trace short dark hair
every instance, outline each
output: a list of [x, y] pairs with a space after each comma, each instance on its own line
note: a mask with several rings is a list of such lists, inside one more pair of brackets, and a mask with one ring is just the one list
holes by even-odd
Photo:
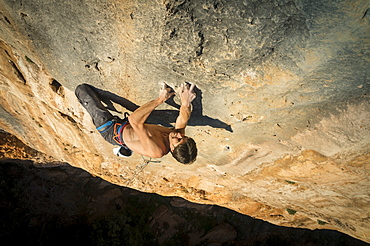
[[195, 141], [191, 138], [188, 138], [186, 142], [181, 144], [177, 145], [172, 152], [171, 151], [173, 157], [179, 162], [183, 164], [191, 164], [195, 161], [197, 154], [197, 150]]

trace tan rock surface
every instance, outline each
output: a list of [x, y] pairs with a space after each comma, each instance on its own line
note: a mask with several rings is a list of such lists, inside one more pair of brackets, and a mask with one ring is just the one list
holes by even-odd
[[[194, 202], [219, 205], [279, 225], [307, 228], [334, 229], [370, 243], [369, 198], [370, 114], [369, 95], [369, 18], [367, 1], [346, 1], [325, 3], [319, 11], [320, 6], [304, 1], [291, 2], [291, 6], [279, 5], [280, 11], [277, 15], [266, 5], [264, 10], [253, 7], [256, 18], [247, 25], [247, 17], [236, 11], [244, 8], [225, 3], [217, 6], [204, 4], [200, 9], [197, 1], [184, 1], [185, 5], [176, 5], [173, 1], [134, 2], [127, 4], [111, 1], [98, 4], [86, 3], [88, 17], [84, 15], [77, 6], [45, 4], [56, 20], [45, 19], [36, 0], [21, 5], [15, 1], [2, 0], [0, 4], [1, 9], [0, 54], [0, 128], [15, 135], [32, 148], [45, 154], [42, 158], [49, 158], [81, 168], [112, 183], [167, 196], [179, 196]], [[129, 159], [121, 159], [113, 155], [112, 147], [99, 136], [88, 115], [76, 100], [73, 90], [79, 83], [88, 83], [140, 105], [155, 97], [160, 80], [174, 86], [185, 81], [195, 82], [200, 90], [187, 133], [197, 141], [199, 152], [196, 164], [188, 166], [178, 164], [169, 156], [150, 162], [142, 171], [139, 166], [145, 162], [141, 156], [135, 154]], [[173, 107], [164, 105], [158, 109], [168, 113], [163, 119], [171, 119]], [[113, 103], [118, 115], [127, 110], [119, 103]], [[227, 19], [231, 12], [240, 19]], [[291, 23], [284, 19], [283, 15], [290, 16]], [[181, 202], [174, 201], [174, 206], [182, 206]], [[201, 19], [204, 14], [212, 19]], [[248, 41], [242, 38], [252, 34]], [[265, 18], [266, 13], [273, 17]]]

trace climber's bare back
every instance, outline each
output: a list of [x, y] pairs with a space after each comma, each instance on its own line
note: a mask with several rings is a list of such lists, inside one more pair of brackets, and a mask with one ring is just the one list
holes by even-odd
[[165, 155], [170, 151], [169, 144], [169, 140], [168, 135], [172, 130], [168, 128], [156, 125], [144, 124], [144, 129], [151, 140], [153, 142], [159, 147], [159, 152], [157, 149], [154, 154], [154, 156], [151, 150], [147, 150], [141, 141], [131, 125], [126, 126], [123, 132], [123, 137], [124, 141], [128, 148], [137, 153], [142, 155], [151, 157], [155, 158], [159, 158]]

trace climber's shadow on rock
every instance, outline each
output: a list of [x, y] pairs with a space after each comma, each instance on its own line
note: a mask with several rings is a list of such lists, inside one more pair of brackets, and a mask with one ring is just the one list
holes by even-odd
[[[219, 128], [224, 129], [228, 131], [233, 132], [231, 126], [217, 119], [212, 118], [203, 114], [202, 97], [202, 91], [195, 86], [194, 90], [196, 97], [192, 103], [193, 108], [191, 116], [187, 126], [210, 126], [214, 128]], [[128, 110], [132, 112], [136, 110], [140, 106], [126, 99], [111, 92], [96, 88], [96, 87], [91, 86], [97, 93], [102, 102], [106, 104], [107, 109], [120, 113], [114, 106], [113, 103], [116, 103], [122, 106]], [[154, 124], [158, 124], [162, 125], [166, 127], [174, 127], [170, 124], [175, 122], [179, 112], [178, 110], [154, 110], [151, 114], [147, 120], [147, 123]], [[180, 105], [174, 101], [174, 96], [166, 101], [167, 104], [172, 106], [180, 110]]]

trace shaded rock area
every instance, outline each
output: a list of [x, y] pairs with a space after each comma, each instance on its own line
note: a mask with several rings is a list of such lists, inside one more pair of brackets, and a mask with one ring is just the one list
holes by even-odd
[[[1, 221], [0, 238], [2, 245], [62, 245], [74, 243], [81, 245], [369, 245], [361, 241], [339, 232], [331, 230], [313, 230], [283, 227], [250, 217], [219, 206], [193, 203], [179, 197], [167, 197], [142, 192], [132, 189], [112, 184], [81, 169], [73, 167], [66, 163], [51, 162], [47, 163], [18, 159], [10, 159], [3, 156], [0, 160], [0, 193], [1, 197], [0, 216]], [[26, 158], [36, 153], [13, 136], [1, 132], [1, 148], [12, 142], [13, 151], [8, 151], [7, 156], [11, 153]]]
[[[0, 0], [0, 128], [17, 137], [28, 146], [18, 153], [12, 151], [18, 140], [10, 140], [1, 149], [2, 157], [28, 159], [44, 166], [69, 164], [113, 184], [159, 195], [185, 198], [171, 200], [171, 206], [178, 207], [192, 206], [190, 202], [221, 206], [279, 226], [336, 230], [370, 243], [370, 230], [369, 161], [370, 157], [369, 4], [367, 0], [342, 0], [334, 1], [314, 0], [240, 0], [236, 1], [214, 0], [92, 1]], [[163, 80], [175, 89], [184, 81], [196, 83], [196, 95], [187, 134], [195, 139], [199, 148], [197, 161], [192, 165], [179, 165], [170, 155], [150, 162], [135, 153], [128, 159], [119, 158], [113, 154], [111, 145], [104, 141], [94, 127], [89, 116], [75, 98], [74, 90], [78, 84], [87, 83], [94, 86], [107, 108], [115, 115], [122, 117], [124, 112], [133, 110], [156, 97], [159, 85]], [[179, 100], [175, 98], [160, 107], [151, 115], [150, 122], [171, 127], [176, 119]], [[234, 223], [219, 221], [203, 233], [192, 237], [204, 240], [226, 229], [230, 238], [234, 233], [229, 225], [237, 231], [237, 239], [241, 235]], [[163, 207], [150, 216], [167, 216], [169, 226], [183, 223], [183, 217], [168, 207]]]

